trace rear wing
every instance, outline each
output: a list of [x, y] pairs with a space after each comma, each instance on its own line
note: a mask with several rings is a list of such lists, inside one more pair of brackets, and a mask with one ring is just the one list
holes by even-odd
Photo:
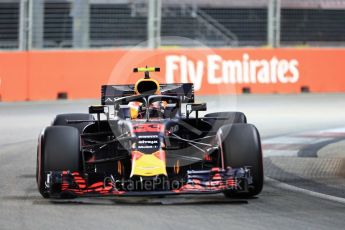
[[[172, 96], [176, 96], [180, 98], [181, 103], [194, 103], [194, 87], [193, 83], [175, 83], [173, 84], [160, 84], [160, 91], [162, 95]], [[131, 96], [135, 94], [134, 89], [134, 84], [127, 85], [102, 85], [101, 90], [101, 105], [111, 105], [117, 99], [122, 97]]]

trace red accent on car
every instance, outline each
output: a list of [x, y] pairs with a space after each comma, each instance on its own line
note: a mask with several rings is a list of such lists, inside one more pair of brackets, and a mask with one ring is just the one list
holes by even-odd
[[132, 154], [132, 158], [133, 160], [137, 160], [144, 155], [144, 154], [137, 151], [134, 151]]
[[163, 161], [165, 161], [165, 151], [160, 150], [160, 151], [155, 152], [153, 155], [159, 159]]
[[162, 124], [139, 124], [137, 125], [133, 125], [133, 129], [135, 133], [146, 132], [160, 132], [164, 131], [164, 125]]

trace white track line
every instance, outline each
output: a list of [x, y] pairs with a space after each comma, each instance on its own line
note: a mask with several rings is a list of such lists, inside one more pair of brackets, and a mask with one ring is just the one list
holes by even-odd
[[321, 193], [301, 188], [282, 182], [279, 181], [268, 177], [265, 177], [265, 181], [272, 183], [273, 186], [279, 188], [286, 190], [287, 190], [304, 194], [310, 196], [316, 197], [322, 199], [340, 203], [345, 205], [345, 198], [338, 197]]
[[[290, 135], [264, 139], [262, 140], [263, 150], [263, 157], [280, 156], [297, 156], [299, 151], [304, 147], [310, 145], [316, 144], [322, 142], [328, 141], [337, 138], [335, 137], [324, 136], [324, 134], [345, 134], [345, 127], [340, 127], [340, 128], [320, 130], [320, 131], [309, 132], [297, 133]], [[314, 135], [310, 137], [307, 135]]]
[[[345, 204], [345, 198], [338, 197], [317, 192], [305, 189], [288, 184], [265, 176], [265, 180], [270, 183], [275, 187], [282, 189], [300, 193], [310, 196], [343, 204]], [[263, 144], [279, 144], [283, 145], [290, 144], [300, 144], [304, 143], [307, 145], [314, 144], [321, 141], [325, 141], [331, 138], [322, 138], [322, 136], [318, 137], [309, 138], [301, 137], [296, 137], [291, 135], [289, 136], [282, 136], [274, 138], [263, 140]], [[267, 148], [269, 149], [264, 149], [264, 157], [277, 156], [292, 156], [297, 155], [298, 150], [293, 150], [271, 149]], [[333, 133], [345, 133], [345, 127], [334, 129], [321, 130], [317, 132], [312, 132], [312, 134]], [[307, 132], [303, 134], [308, 134]]]

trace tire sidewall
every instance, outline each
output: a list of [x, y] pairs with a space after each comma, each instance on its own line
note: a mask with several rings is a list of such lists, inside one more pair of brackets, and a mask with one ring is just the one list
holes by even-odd
[[218, 143], [220, 147], [221, 159], [220, 166], [224, 168], [229, 167], [237, 168], [240, 167], [249, 166], [251, 170], [251, 174], [253, 178], [253, 188], [247, 193], [242, 195], [247, 196], [253, 196], [258, 194], [261, 192], [263, 185], [263, 165], [261, 143], [260, 136], [258, 131], [254, 125], [248, 124], [233, 124], [229, 125], [222, 126], [219, 130], [217, 134]]

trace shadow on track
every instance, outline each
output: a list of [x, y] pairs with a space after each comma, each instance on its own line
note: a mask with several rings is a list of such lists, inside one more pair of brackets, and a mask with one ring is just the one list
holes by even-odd
[[[44, 199], [37, 195], [30, 196], [26, 195], [22, 196], [17, 196], [6, 196], [2, 197], [2, 201], [31, 201], [35, 205], [101, 205], [110, 205], [133, 206], [142, 206], [149, 205], [147, 206], [162, 205], [174, 206], [191, 205], [228, 205], [230, 204], [235, 205], [239, 205], [248, 204], [248, 200], [242, 199], [235, 199], [220, 197], [178, 197], [169, 197], [159, 198], [151, 197], [153, 198], [142, 197], [120, 198], [86, 198], [64, 199]], [[250, 199], [256, 199], [255, 197]]]

